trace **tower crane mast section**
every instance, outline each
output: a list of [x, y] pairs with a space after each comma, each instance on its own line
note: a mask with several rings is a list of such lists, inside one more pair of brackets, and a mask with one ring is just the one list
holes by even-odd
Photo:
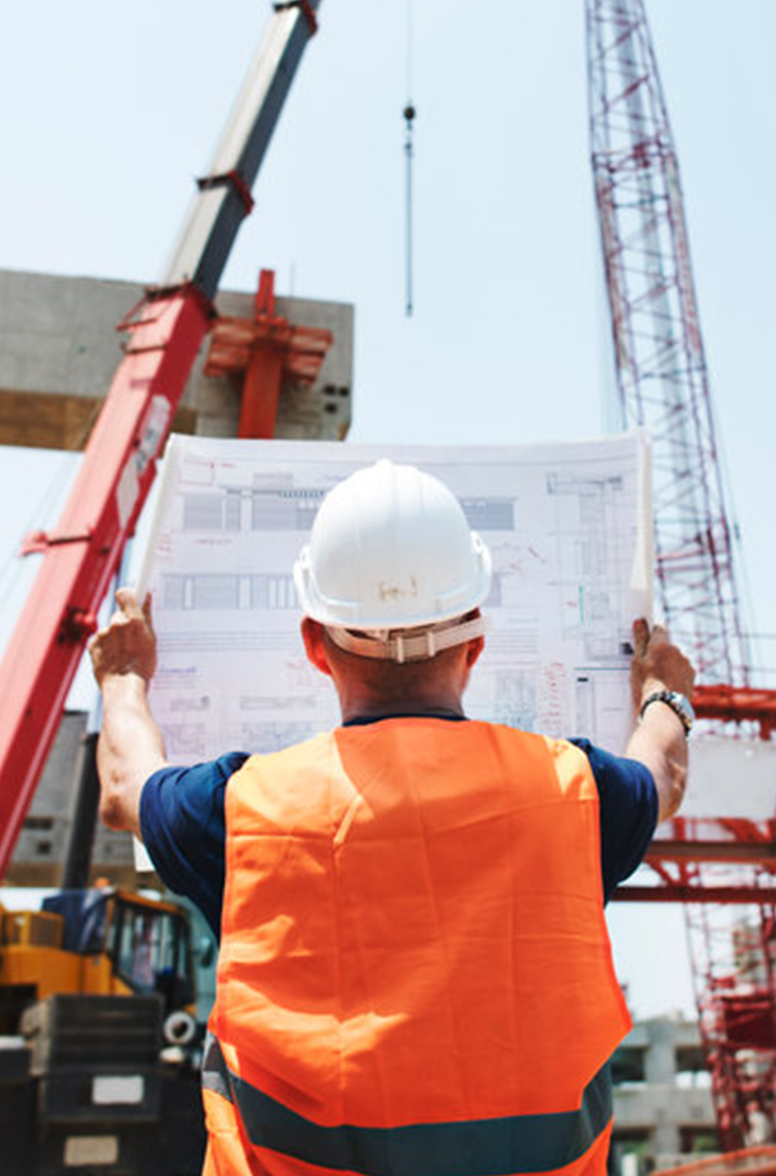
[[750, 657], [741, 623], [733, 538], [723, 487], [705, 354], [701, 335], [677, 158], [642, 0], [587, 0], [588, 71], [592, 162], [615, 349], [622, 427], [648, 426], [654, 439], [654, 500], [657, 579], [661, 606], [672, 627], [672, 635], [691, 655], [702, 681], [748, 684]]
[[[774, 691], [756, 691], [749, 685], [750, 654], [742, 627], [732, 531], [726, 505], [691, 263], [678, 162], [642, 0], [586, 0], [590, 121], [593, 172], [613, 333], [622, 426], [649, 426], [653, 443], [653, 491], [657, 582], [663, 613], [674, 637], [697, 665], [701, 682], [696, 695], [699, 713], [718, 722], [757, 721], [765, 738], [774, 730]], [[673, 842], [655, 838], [646, 862], [659, 883], [633, 898], [679, 897], [684, 903], [695, 976], [700, 1028], [710, 1070], [721, 1146], [727, 1151], [748, 1144], [755, 1129], [776, 1138], [776, 1002], [774, 886], [772, 821], [765, 832], [731, 814], [717, 823], [728, 839], [704, 846], [689, 837], [682, 817], [673, 821]], [[750, 902], [748, 919], [729, 904]]]

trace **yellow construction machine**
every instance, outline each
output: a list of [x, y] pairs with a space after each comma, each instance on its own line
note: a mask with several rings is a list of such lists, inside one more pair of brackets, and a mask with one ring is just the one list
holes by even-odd
[[32, 1003], [63, 994], [100, 995], [158, 994], [162, 998], [165, 1016], [179, 1012], [194, 1017], [194, 991], [188, 913], [175, 904], [105, 886], [92, 889], [60, 892], [43, 900], [42, 909], [19, 912], [4, 909], [0, 896], [0, 1033], [17, 1033], [22, 1012]]
[[200, 1034], [195, 1017], [192, 949], [188, 913], [173, 903], [102, 886], [87, 890], [65, 890], [44, 899], [41, 910], [12, 911], [0, 906], [0, 1133], [4, 1141], [0, 1170], [6, 1176], [60, 1176], [62, 1172], [83, 1171], [95, 1176], [192, 1176], [200, 1170], [204, 1146], [198, 1075]]

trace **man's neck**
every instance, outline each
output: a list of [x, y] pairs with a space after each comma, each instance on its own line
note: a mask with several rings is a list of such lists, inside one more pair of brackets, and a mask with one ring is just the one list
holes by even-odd
[[353, 700], [350, 704], [342, 704], [342, 719], [344, 723], [402, 716], [423, 717], [443, 717], [464, 718], [463, 706], [460, 701], [434, 700], [433, 702], [417, 699], [407, 698], [389, 702], [382, 700]]

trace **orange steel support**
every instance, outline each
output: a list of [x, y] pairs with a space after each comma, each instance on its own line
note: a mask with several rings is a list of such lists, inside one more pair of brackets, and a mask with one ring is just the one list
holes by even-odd
[[761, 737], [767, 741], [776, 730], [776, 690], [716, 684], [696, 686], [693, 696], [693, 705], [698, 717], [726, 722], [738, 722], [751, 721], [759, 724]]
[[274, 435], [280, 391], [283, 377], [285, 356], [283, 350], [269, 342], [255, 345], [245, 372], [238, 432], [239, 438], [258, 438], [271, 439]]
[[758, 1146], [729, 1152], [722, 1156], [715, 1156], [689, 1163], [678, 1167], [660, 1170], [653, 1176], [776, 1176], [776, 1147], [766, 1146]]
[[332, 332], [322, 329], [294, 325], [276, 313], [273, 271], [261, 270], [253, 319], [225, 316], [219, 319], [213, 331], [210, 349], [204, 369], [205, 375], [244, 374], [241, 410], [238, 433], [239, 437], [271, 439], [274, 435], [280, 392], [284, 378], [291, 378], [304, 386], [313, 385], [333, 338]]
[[698, 904], [710, 903], [728, 905], [747, 905], [764, 906], [776, 903], [776, 887], [732, 886], [713, 886], [694, 884], [669, 883], [653, 886], [621, 886], [613, 893], [610, 902], [636, 902]]

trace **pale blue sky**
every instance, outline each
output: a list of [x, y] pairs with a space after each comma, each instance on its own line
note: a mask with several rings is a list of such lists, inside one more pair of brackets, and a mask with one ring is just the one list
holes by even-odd
[[[406, 97], [405, 2], [379, 6], [361, 0], [324, 0], [320, 33], [308, 50], [255, 192], [256, 211], [241, 233], [222, 285], [252, 290], [260, 266], [275, 267], [279, 292], [352, 301], [357, 307], [354, 441], [519, 443], [595, 435], [605, 426], [602, 392], [609, 382], [608, 340], [588, 158], [583, 0], [499, 0], [487, 6], [461, 0], [413, 0], [416, 125], [415, 318], [404, 319], [402, 107]], [[127, 9], [87, 0], [46, 0], [7, 11], [0, 48], [0, 212], [0, 267], [152, 281], [162, 274], [197, 175], [204, 170], [271, 8], [265, 0], [227, 0], [217, 8], [200, 0], [137, 0]], [[776, 5], [764, 0], [648, 0], [648, 9], [679, 152], [700, 307], [721, 440], [740, 525], [757, 630], [776, 634], [772, 513], [776, 397], [772, 396], [776, 250], [773, 111], [776, 107]], [[635, 1005], [643, 1012], [688, 1002], [687, 982], [678, 970], [648, 968], [658, 932], [678, 943], [678, 916], [629, 908], [612, 916], [623, 976], [633, 972]], [[0, 550], [10, 553], [17, 535], [42, 517], [38, 508], [54, 477], [65, 478], [72, 459], [2, 451], [6, 507], [0, 520]], [[0, 603], [18, 573], [0, 560]]]

